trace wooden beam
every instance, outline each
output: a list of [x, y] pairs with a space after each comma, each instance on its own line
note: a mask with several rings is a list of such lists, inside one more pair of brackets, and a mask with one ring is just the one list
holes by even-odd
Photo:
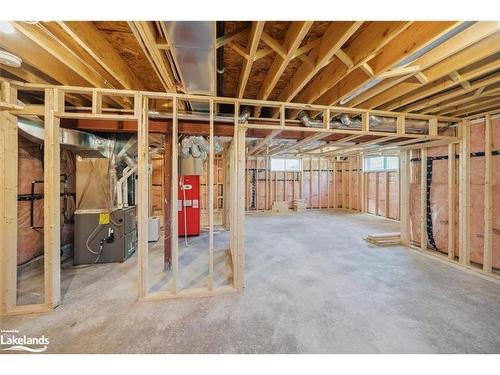
[[285, 148], [272, 153], [271, 155], [282, 154], [290, 151], [304, 146], [312, 142], [325, 138], [325, 134], [320, 133], [318, 134], [314, 134]]
[[172, 186], [170, 198], [171, 202], [171, 229], [170, 236], [172, 256], [172, 287], [171, 291], [175, 294], [178, 293], [179, 256], [178, 245], [178, 209], [180, 208], [178, 202], [179, 187], [178, 168], [178, 144], [179, 140], [178, 133], [178, 103], [176, 98], [174, 98], [172, 108], [172, 126], [171, 135], [172, 139], [171, 170], [171, 186]]
[[[17, 118], [6, 111], [0, 110], [0, 169], [2, 172], [0, 175], [0, 316], [5, 314], [16, 306], [17, 302], [17, 244], [18, 222], [17, 202], [18, 188], [18, 137]], [[6, 90], [10, 95], [10, 89], [6, 83], [2, 83], [2, 90]]]
[[44, 237], [44, 289], [45, 303], [48, 307], [53, 308], [57, 307], [61, 301], [61, 279], [60, 272], [61, 266], [60, 253], [61, 249], [60, 242], [60, 221], [61, 217], [60, 202], [60, 163], [59, 120], [56, 114], [64, 109], [64, 100], [59, 90], [55, 89], [45, 89], [44, 144]]
[[493, 144], [493, 128], [490, 115], [485, 115], [485, 162], [484, 185], [484, 239], [483, 262], [483, 272], [492, 272], [492, 257], [493, 241], [492, 237], [493, 233], [493, 180], [492, 154]]
[[460, 124], [462, 140], [460, 146], [459, 175], [459, 262], [464, 266], [470, 266], [470, 180], [470, 121], [464, 121]]
[[141, 94], [137, 94], [134, 100], [135, 104], [135, 108], [134, 112], [138, 115], [137, 148], [138, 152], [137, 173], [138, 186], [137, 223], [137, 234], [138, 264], [139, 270], [138, 291], [139, 299], [143, 299], [147, 296], [149, 291], [148, 282], [148, 227], [149, 209], [148, 205], [149, 187], [149, 177], [148, 168], [149, 164], [148, 141], [148, 120], [149, 102], [147, 97], [143, 97]]
[[[37, 44], [23, 34], [18, 33], [13, 37], [14, 34], [3, 34], [0, 40], [0, 46], [10, 52], [22, 57], [24, 68], [28, 64], [44, 74], [52, 80], [60, 84], [84, 87], [90, 85], [87, 81], [78, 75], [70, 68], [56, 59], [47, 51], [43, 49]], [[31, 74], [28, 78], [29, 81], [35, 83], [44, 83], [33, 80]], [[55, 82], [49, 82], [52, 84]]]
[[404, 107], [404, 112], [414, 112], [430, 107], [439, 103], [456, 97], [470, 92], [474, 91], [483, 86], [487, 86], [492, 84], [500, 82], [500, 76], [496, 75], [492, 75], [474, 82], [469, 89], [464, 90], [463, 88], [451, 90], [449, 90], [441, 94], [416, 102]]
[[428, 242], [427, 233], [427, 195], [426, 197], [427, 189], [427, 148], [422, 148], [420, 151], [420, 169], [421, 173], [420, 196], [420, 202], [421, 206], [420, 215], [420, 228], [421, 232], [420, 241], [420, 248], [423, 252], [427, 250], [427, 240]]
[[364, 147], [375, 144], [380, 142], [384, 142], [389, 140], [395, 138], [395, 136], [389, 136], [385, 137], [379, 137], [375, 139], [366, 141], [365, 142], [361, 142], [354, 145], [347, 145], [331, 151], [329, 151], [322, 153], [323, 156], [328, 155], [333, 156], [331, 155], [336, 156], [341, 155], [352, 150], [352, 149], [356, 149], [356, 151], [358, 147]]
[[[103, 88], [115, 88], [105, 79], [83, 61], [70, 49], [62, 42], [56, 38], [41, 24], [29, 24], [25, 22], [14, 22], [13, 24], [17, 30], [49, 54], [55, 59], [64, 65], [84, 80], [86, 86], [91, 86]], [[111, 101], [122, 107], [129, 107], [130, 104], [120, 98], [111, 98]], [[51, 63], [46, 66], [40, 66], [41, 72], [50, 72]], [[35, 62], [38, 58], [35, 56], [31, 57], [32, 50], [27, 54], [31, 62]], [[17, 45], [21, 41], [17, 40], [13, 43]], [[2, 37], [2, 45], [4, 41]]]
[[253, 62], [265, 57], [270, 54], [274, 52], [271, 48], [267, 47], [265, 47], [265, 48], [257, 50], [253, 59]]
[[64, 30], [107, 71], [119, 82], [123, 88], [127, 89], [144, 90], [144, 84], [138, 78], [128, 65], [98, 29], [94, 26], [92, 22], [84, 21], [56, 21], [59, 26]]
[[295, 53], [293, 55], [293, 59], [304, 56], [311, 50], [317, 46], [320, 43], [321, 39], [321, 38], [317, 38], [313, 40], [308, 42], [303, 46], [297, 49]]
[[287, 102], [293, 99], [302, 89], [332, 58], [349, 38], [357, 31], [363, 22], [332, 22], [324, 34], [317, 46], [310, 51], [309, 56], [315, 61], [313, 67], [308, 64], [303, 63], [298, 69], [290, 80], [288, 84], [282, 91], [279, 96], [279, 101], [283, 101]]
[[263, 42], [268, 45], [271, 49], [284, 59], [286, 57], [287, 53], [287, 49], [278, 42], [267, 33], [263, 31], [261, 37]]
[[[451, 39], [435, 49], [430, 57], [425, 55], [421, 57], [425, 59], [418, 59], [414, 62], [419, 64], [423, 69], [422, 73], [427, 77], [430, 85], [437, 80], [447, 76], [450, 72], [460, 70], [467, 66], [480, 61], [500, 51], [500, 33], [488, 34], [492, 31], [488, 28], [474, 36], [469, 35], [469, 38], [462, 38], [462, 33]], [[367, 108], [379, 108], [385, 110], [393, 110], [400, 107], [422, 98], [429, 96], [431, 94], [423, 92], [419, 95], [421, 90], [417, 87], [400, 83], [384, 93], [363, 104]], [[473, 79], [473, 76], [468, 75], [462, 79]], [[412, 91], [416, 91], [417, 97], [412, 97]], [[441, 83], [442, 90], [446, 90], [449, 87], [444, 87]], [[449, 41], [453, 45], [448, 45]], [[452, 80], [451, 84], [456, 84]]]
[[[437, 22], [417, 21], [412, 24], [389, 43], [373, 58], [369, 62], [375, 76], [377, 77], [394, 67], [400, 62], [412, 54], [430, 44], [460, 23], [456, 22]], [[373, 78], [361, 69], [355, 69], [327, 91], [314, 102], [323, 105], [331, 105], [349, 98], [351, 94], [358, 90]]]
[[421, 69], [419, 65], [411, 65], [413, 66], [395, 68], [388, 70], [378, 76], [380, 78], [384, 79], [389, 78], [403, 76], [409, 74], [414, 74], [419, 73]]
[[164, 146], [163, 155], [164, 153], [163, 164], [163, 193], [162, 200], [163, 200], [164, 220], [164, 269], [171, 267], [172, 255], [170, 234], [171, 236], [172, 211], [171, 206], [172, 202], [170, 198], [171, 190], [173, 189], [171, 176], [172, 170], [172, 165], [171, 161], [172, 153], [172, 140], [170, 134], [165, 134]]
[[209, 158], [208, 162], [209, 166], [208, 171], [208, 198], [207, 202], [208, 206], [209, 228], [208, 264], [208, 290], [213, 290], [214, 284], [214, 212], [214, 162], [215, 160], [214, 155], [215, 151], [214, 146], [214, 101], [210, 99], [209, 106], [209, 126], [210, 130], [209, 139]]
[[486, 110], [499, 107], [500, 106], [500, 102], [499, 98], [495, 98], [487, 100], [483, 102], [478, 103], [473, 107], [451, 113], [457, 116], [466, 116], [470, 115]]
[[457, 71], [454, 71], [449, 74], [449, 75], [451, 79], [455, 82], [460, 83], [461, 86], [465, 89], [471, 88], [470, 87], [470, 83], [467, 81], [463, 80], [461, 76]]
[[268, 145], [271, 141], [273, 139], [283, 131], [281, 130], [274, 130], [265, 137], [265, 138], [260, 141], [253, 147], [248, 151], [248, 156], [252, 155], [258, 150], [262, 147]]
[[263, 21], [253, 21], [249, 34], [246, 53], [248, 54], [249, 58], [243, 61], [243, 63], [238, 85], [237, 92], [237, 98], [243, 98], [245, 90], [249, 77], [253, 62], [263, 30], [265, 22]]
[[429, 78], [422, 72], [418, 72], [415, 76], [417, 79], [421, 84], [425, 84], [429, 82]]
[[232, 41], [226, 44], [246, 60], [250, 60], [250, 56], [249, 55], [239, 44], [234, 41]]
[[456, 187], [455, 183], [456, 177], [456, 155], [455, 144], [449, 144], [448, 147], [448, 258], [453, 260], [455, 257], [455, 227], [456, 211], [455, 207], [456, 195]]
[[[154, 23], [147, 21], [129, 21], [128, 24], [140, 46], [141, 46], [152, 67], [155, 71], [160, 81], [167, 92], [176, 92], [176, 83], [170, 66], [163, 51], [157, 48], [156, 43], [156, 38], [157, 32]], [[179, 107], [183, 108], [182, 103], [178, 103]]]
[[465, 115], [469, 113], [473, 113], [480, 109], [490, 106], [493, 104], [500, 104], [500, 92], [496, 96], [490, 97], [485, 96], [478, 99], [478, 98], [469, 95], [467, 99], [461, 100], [459, 101], [463, 103], [454, 102], [453, 108], [448, 107], [447, 109], [439, 111], [438, 114], [452, 114], [457, 113], [460, 115]]
[[373, 70], [369, 64], [369, 63], [366, 62], [362, 64], [361, 63], [360, 67], [368, 76], [373, 77], [375, 74]]
[[382, 22], [375, 22], [368, 24], [352, 42], [349, 46], [342, 50], [353, 62], [353, 67], [349, 67], [336, 54], [337, 58], [333, 59], [311, 82], [296, 99], [297, 102], [312, 103], [330, 88], [342, 79], [353, 69], [364, 64], [384, 47], [388, 43], [409, 26], [412, 22], [402, 22], [384, 21]]
[[430, 114], [451, 113], [462, 109], [466, 106], [470, 106], [471, 104], [479, 102], [483, 100], [489, 100], [485, 97], [490, 95], [495, 96], [500, 95], [500, 88], [493, 88], [485, 91], [487, 86], [480, 87], [481, 91], [477, 96], [478, 88], [473, 94], [469, 93], [460, 96], [454, 97], [446, 101], [437, 104], [422, 111]]
[[[238, 189], [237, 202], [237, 225], [236, 229], [237, 247], [237, 270], [238, 274], [237, 279], [237, 285], [236, 287], [241, 293], [245, 286], [245, 218], [244, 203], [245, 191], [244, 170], [246, 157], [245, 138], [246, 128], [235, 122], [236, 139], [238, 143], [237, 154], [237, 168], [236, 168], [238, 179], [237, 183]], [[237, 111], [235, 117], [237, 119], [239, 107], [235, 105], [235, 111]]]
[[340, 61], [350, 69], [351, 68], [354, 66], [354, 63], [350, 56], [345, 52], [341, 49], [340, 49], [336, 52], [335, 56], [336, 55]]
[[464, 119], [469, 120], [471, 120], [488, 115], [492, 115], [492, 116], [496, 115], [500, 113], [500, 108], [495, 108], [495, 109], [484, 111], [474, 115], [469, 116]]
[[272, 92], [287, 66], [294, 57], [299, 46], [311, 27], [313, 22], [307, 21], [299, 21], [295, 22], [292, 22], [285, 37], [283, 49], [285, 51], [284, 55], [277, 54], [261, 86], [258, 96], [259, 99], [266, 100]]
[[402, 151], [400, 155], [400, 223], [401, 241], [403, 245], [408, 246], [410, 243], [410, 220], [409, 203], [410, 181], [409, 169], [410, 163], [410, 151]]
[[216, 39], [216, 47], [217, 49], [224, 46], [226, 44], [235, 40], [244, 34], [248, 32], [249, 28], [245, 27], [244, 29], [238, 30], [233, 33], [222, 36]]

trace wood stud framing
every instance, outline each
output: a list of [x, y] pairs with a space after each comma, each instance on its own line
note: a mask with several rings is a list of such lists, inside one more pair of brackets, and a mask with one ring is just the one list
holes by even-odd
[[[45, 227], [45, 250], [46, 254], [45, 291], [46, 302], [41, 306], [31, 306], [21, 311], [38, 311], [52, 308], [60, 303], [59, 246], [59, 189], [59, 146], [57, 142], [60, 118], [117, 119], [139, 121], [139, 164], [144, 167], [139, 169], [139, 185], [140, 195], [138, 212], [139, 222], [139, 299], [151, 299], [187, 297], [225, 293], [244, 289], [244, 227], [245, 165], [246, 157], [245, 134], [248, 129], [262, 129], [283, 131], [283, 125], [266, 125], [251, 123], [240, 124], [238, 117], [240, 106], [244, 104], [299, 109], [300, 104], [270, 102], [254, 100], [236, 99], [138, 91], [38, 85], [15, 83], [15, 90], [45, 90], [45, 120], [50, 131], [45, 139], [46, 181], [52, 181], [52, 187], [46, 194]], [[231, 250], [233, 261], [233, 286], [229, 288], [213, 287], [213, 241], [209, 247], [209, 287], [193, 290], [180, 290], [177, 281], [178, 268], [177, 219], [177, 200], [178, 178], [177, 161], [178, 145], [178, 125], [177, 112], [180, 100], [204, 100], [210, 102], [210, 143], [213, 148], [214, 125], [213, 121], [215, 104], [221, 102], [234, 104], [234, 138], [229, 154], [231, 166], [230, 186], [231, 202], [230, 208]], [[148, 99], [160, 98], [172, 101], [172, 136], [171, 209], [172, 291], [148, 293], [147, 281], [147, 242], [145, 235], [147, 212], [147, 159]], [[460, 121], [456, 118], [372, 111], [398, 118], [398, 134], [416, 141], [460, 142], [459, 185], [460, 210], [459, 215], [459, 258], [462, 265], [470, 264], [470, 229], [468, 225], [470, 210], [470, 154], [470, 125], [468, 121], [459, 122], [459, 137], [437, 135], [434, 127], [429, 136], [406, 134], [404, 125], [405, 117], [430, 120], [435, 123], [440, 120]], [[347, 163], [334, 159], [332, 163], [333, 207], [338, 207], [338, 181], [342, 180], [342, 201], [352, 209], [356, 204], [351, 190], [347, 202], [345, 188], [357, 181], [360, 190], [358, 209], [366, 210], [366, 190], [367, 182], [364, 175], [355, 169], [361, 169], [361, 158], [349, 158]], [[403, 150], [401, 154], [400, 188], [401, 208], [401, 239], [404, 244], [409, 244], [408, 199], [409, 171], [409, 151]], [[110, 94], [123, 95], [134, 98], [134, 115], [106, 113], [102, 111], [101, 96]], [[285, 125], [286, 131], [317, 132], [318, 138], [336, 133], [351, 136], [373, 135], [386, 138], [387, 133], [381, 134], [369, 128], [361, 130], [347, 130], [323, 128], [306, 128], [293, 125]], [[90, 94], [94, 101], [91, 113], [65, 113], [63, 106], [65, 96], [82, 93]], [[1, 304], [3, 313], [16, 312], [11, 299], [12, 290], [5, 285], [10, 283], [8, 273], [2, 272], [1, 286]], [[27, 107], [22, 108], [5, 105], [2, 109], [2, 125], [18, 114], [29, 114], [31, 109]], [[12, 193], [8, 186], [15, 172], [3, 175], [1, 207], [5, 211]], [[361, 109], [307, 105], [308, 110], [337, 112], [344, 111], [361, 113], [367, 115], [368, 111]], [[269, 175], [269, 191], [266, 195], [268, 204], [276, 193], [277, 175]], [[485, 236], [491, 232], [490, 210], [485, 210]], [[6, 165], [8, 144], [3, 143], [0, 151], [2, 165]], [[422, 166], [425, 171], [426, 145], [418, 144], [422, 151]], [[8, 268], [8, 257], [2, 252], [2, 271]], [[209, 212], [211, 236], [213, 234], [213, 208]], [[12, 219], [4, 215], [4, 225], [12, 225]], [[303, 196], [303, 177], [300, 173], [300, 196]], [[213, 184], [209, 183], [209, 199], [213, 199]], [[5, 140], [9, 136], [8, 129], [1, 127]], [[310, 157], [310, 185], [312, 182], [312, 158]], [[318, 189], [322, 167], [318, 163]], [[327, 175], [330, 182], [330, 163], [328, 163]], [[318, 207], [324, 207], [318, 194]], [[8, 103], [3, 94], [1, 103]], [[331, 207], [329, 196], [326, 208]], [[486, 239], [484, 247], [491, 247]], [[491, 170], [491, 161], [485, 166]], [[485, 134], [491, 143], [491, 135]], [[213, 179], [213, 170], [208, 178]], [[484, 256], [489, 256], [487, 248]], [[421, 181], [425, 186], [425, 177]], [[449, 146], [450, 154], [453, 146]], [[272, 180], [274, 176], [274, 192]], [[1, 244], [5, 246], [4, 238]]]
[[493, 211], [493, 198], [492, 194], [493, 174], [492, 160], [493, 138], [493, 132], [491, 120], [491, 115], [485, 115], [485, 157], [484, 190], [484, 240], [483, 263], [483, 272], [492, 272], [492, 257]]
[[455, 231], [456, 211], [455, 207], [456, 195], [456, 148], [455, 144], [449, 144], [448, 147], [448, 258], [454, 261], [455, 257]]
[[6, 314], [11, 311], [16, 306], [17, 292], [17, 189], [18, 177], [17, 172], [18, 159], [17, 144], [18, 137], [17, 128], [17, 118], [6, 111], [0, 111], [0, 168], [2, 172], [0, 176], [0, 261], [0, 314]]
[[462, 136], [462, 140], [460, 146], [459, 175], [459, 263], [465, 266], [470, 266], [470, 121], [463, 121], [461, 126]]
[[423, 147], [420, 151], [420, 173], [421, 171], [420, 180], [420, 203], [421, 207], [420, 214], [420, 233], [421, 231], [420, 244], [421, 250], [423, 251], [427, 250], [427, 192], [427, 149]]

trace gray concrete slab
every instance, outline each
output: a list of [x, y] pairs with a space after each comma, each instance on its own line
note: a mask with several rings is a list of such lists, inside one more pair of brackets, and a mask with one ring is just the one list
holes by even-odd
[[398, 224], [384, 219], [341, 211], [314, 211], [305, 213], [247, 215], [246, 232], [247, 264], [247, 286], [244, 294], [195, 299], [136, 302], [137, 256], [123, 264], [101, 265], [68, 273], [63, 271], [63, 305], [50, 314], [2, 318], [1, 329], [17, 329], [23, 334], [36, 336], [43, 334], [51, 339], [48, 352], [57, 353], [480, 353], [500, 353], [500, 285], [470, 272], [419, 254], [399, 246], [383, 248], [370, 245], [362, 239], [368, 234], [398, 231]]

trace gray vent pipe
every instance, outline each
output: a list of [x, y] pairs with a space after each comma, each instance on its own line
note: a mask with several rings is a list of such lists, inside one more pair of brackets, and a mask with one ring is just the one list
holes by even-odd
[[242, 124], [247, 122], [250, 117], [251, 113], [251, 112], [249, 108], [245, 107], [246, 108], [243, 108], [239, 116], [239, 123]]
[[[380, 131], [396, 131], [397, 123], [396, 118], [384, 117], [369, 115], [370, 127]], [[330, 128], [335, 129], [360, 129], [362, 124], [360, 119], [355, 119], [344, 113], [339, 116], [339, 120], [330, 121]], [[427, 132], [428, 121], [409, 119], [406, 120], [405, 129], [415, 133], [423, 133]], [[312, 120], [305, 111], [301, 111], [298, 116], [299, 120], [307, 127], [320, 128], [324, 126], [323, 121], [319, 120]]]

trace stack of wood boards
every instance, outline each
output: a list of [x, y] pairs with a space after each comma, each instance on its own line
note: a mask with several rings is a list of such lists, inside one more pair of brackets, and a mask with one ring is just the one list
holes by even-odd
[[273, 201], [272, 210], [274, 212], [288, 212], [289, 210], [289, 206], [288, 202], [284, 201], [275, 201], [274, 203]]
[[293, 202], [293, 209], [296, 211], [305, 211], [307, 207], [306, 208], [306, 204], [304, 200], [305, 199], [294, 199]]
[[397, 232], [393, 233], [387, 233], [379, 234], [367, 235], [369, 236], [365, 239], [372, 244], [379, 246], [387, 246], [400, 244], [401, 242], [400, 232]]

